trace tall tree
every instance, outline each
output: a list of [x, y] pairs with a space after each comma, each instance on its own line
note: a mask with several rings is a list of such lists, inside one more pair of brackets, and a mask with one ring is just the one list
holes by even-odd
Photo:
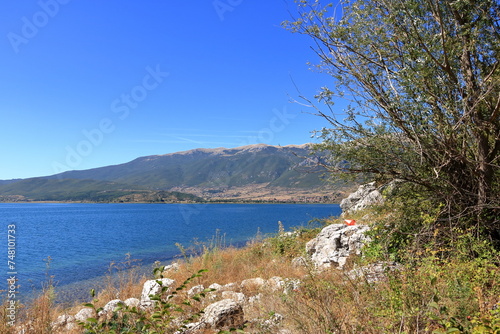
[[[298, 18], [283, 24], [293, 32], [309, 35], [315, 42], [315, 49], [321, 60], [317, 67], [334, 77], [335, 88], [323, 87], [317, 98], [329, 107], [329, 112], [316, 108], [319, 114], [330, 122], [329, 127], [322, 130], [323, 142], [319, 148], [330, 151], [333, 160], [346, 162], [332, 167], [332, 171], [344, 174], [368, 174], [383, 180], [400, 179], [414, 185], [443, 208], [439, 219], [447, 219], [453, 227], [468, 228], [475, 226], [481, 231], [498, 240], [500, 225], [500, 5], [498, 0], [354, 0], [323, 4], [318, 0], [298, 1]], [[335, 109], [334, 102], [338, 96], [351, 100], [349, 107], [341, 113]]]

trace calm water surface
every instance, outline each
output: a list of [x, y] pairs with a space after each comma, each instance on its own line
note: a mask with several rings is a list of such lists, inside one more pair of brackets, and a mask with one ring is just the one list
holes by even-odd
[[225, 245], [241, 245], [256, 236], [258, 231], [264, 234], [277, 232], [279, 220], [288, 229], [292, 227], [306, 226], [311, 219], [339, 215], [341, 211], [338, 205], [278, 204], [101, 204], [0, 204], [0, 240], [3, 240], [0, 257], [0, 269], [3, 285], [0, 290], [4, 290], [9, 275], [7, 237], [9, 225], [15, 225], [15, 270], [20, 287], [20, 295], [40, 288], [41, 282], [45, 280], [46, 264], [44, 260], [51, 257], [50, 274], [54, 276], [60, 287], [95, 278], [105, 274], [110, 263], [123, 261], [128, 253], [134, 259], [139, 259], [144, 266], [157, 261], [167, 262], [179, 254], [176, 242], [188, 248], [196, 240], [203, 242], [210, 241], [217, 234], [225, 237]]

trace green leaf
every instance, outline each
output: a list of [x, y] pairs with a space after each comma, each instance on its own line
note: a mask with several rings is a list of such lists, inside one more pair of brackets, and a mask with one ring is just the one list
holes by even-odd
[[439, 310], [439, 305], [434, 301], [433, 301], [429, 303], [428, 306], [436, 310]]
[[435, 286], [437, 281], [437, 277], [432, 277], [430, 281], [431, 286]]

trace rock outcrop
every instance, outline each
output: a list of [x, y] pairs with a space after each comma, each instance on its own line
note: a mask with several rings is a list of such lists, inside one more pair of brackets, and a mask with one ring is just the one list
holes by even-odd
[[[166, 278], [155, 280], [149, 280], [144, 283], [141, 296], [140, 305], [143, 307], [148, 307], [153, 306], [153, 302], [150, 296], [152, 295], [156, 295], [160, 294], [163, 287], [170, 287], [175, 284], [174, 280]], [[157, 282], [160, 281], [161, 285]]]
[[344, 215], [350, 213], [364, 209], [372, 205], [379, 204], [383, 202], [384, 200], [383, 196], [375, 185], [375, 181], [367, 184], [361, 185], [358, 190], [351, 194], [346, 198], [341, 201], [340, 206], [342, 210]]
[[162, 275], [165, 276], [169, 276], [167, 275], [173, 272], [177, 272], [180, 268], [180, 266], [178, 262], [175, 262], [171, 264], [164, 267], [163, 270]]
[[241, 327], [244, 323], [244, 315], [242, 305], [231, 299], [223, 299], [223, 300], [213, 303], [207, 306], [204, 311], [204, 314], [201, 320], [202, 323], [209, 327], [219, 329], [227, 327], [231, 327], [236, 328]]
[[241, 286], [242, 291], [246, 293], [255, 292], [253, 291], [258, 292], [260, 289], [266, 285], [266, 280], [263, 279], [259, 277], [257, 278], [253, 278], [247, 279], [242, 281], [240, 286]]
[[359, 225], [349, 226], [342, 224], [333, 224], [326, 227], [313, 239], [306, 244], [306, 251], [311, 256], [311, 260], [317, 269], [323, 269], [331, 267], [337, 268], [341, 268], [346, 264], [347, 258], [353, 254], [360, 255], [363, 244], [369, 239], [364, 234], [370, 228], [365, 225]]
[[74, 317], [74, 319], [78, 322], [85, 322], [90, 318], [95, 318], [96, 316], [94, 309], [90, 308], [82, 308]]
[[51, 324], [51, 325], [54, 330], [59, 331], [65, 332], [70, 331], [77, 328], [78, 327], [76, 323], [74, 322], [76, 321], [75, 317], [70, 315], [65, 314], [60, 316]]
[[104, 316], [108, 314], [112, 314], [115, 310], [117, 307], [125, 305], [123, 301], [119, 299], [115, 299], [108, 302], [103, 308], [104, 309], [97, 314], [100, 316]]
[[204, 291], [205, 289], [203, 285], [198, 285], [191, 287], [188, 291], [188, 297], [192, 298], [194, 296]]
[[136, 298], [129, 298], [124, 301], [125, 306], [130, 307], [128, 308], [139, 307], [140, 305], [140, 300]]
[[228, 291], [223, 291], [221, 295], [223, 299], [231, 299], [238, 303], [242, 305], [245, 303], [247, 298], [246, 298], [245, 294], [241, 293], [242, 292]]

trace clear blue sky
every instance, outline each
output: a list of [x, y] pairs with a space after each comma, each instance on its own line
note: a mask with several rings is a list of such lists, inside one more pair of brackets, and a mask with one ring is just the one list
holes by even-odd
[[292, 34], [279, 26], [282, 21], [288, 19], [295, 6], [292, 0], [268, 0], [142, 1], [24, 0], [2, 2], [0, 26], [0, 121], [1, 155], [0, 179], [23, 178], [47, 175], [66, 170], [85, 169], [127, 162], [140, 156], [168, 153], [196, 148], [233, 147], [258, 143], [277, 145], [301, 144], [311, 141], [311, 131], [327, 125], [324, 120], [308, 113], [313, 111], [289, 101], [298, 96], [293, 80], [304, 95], [312, 97], [322, 86], [330, 84], [331, 80], [328, 76], [310, 70], [307, 61], [318, 62], [311, 48], [312, 42], [308, 37]]

